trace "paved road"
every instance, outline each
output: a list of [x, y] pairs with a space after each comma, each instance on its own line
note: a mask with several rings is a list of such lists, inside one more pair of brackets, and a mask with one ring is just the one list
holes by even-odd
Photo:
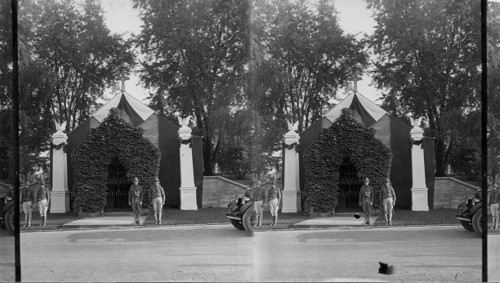
[[15, 242], [14, 236], [12, 236], [5, 230], [0, 230], [0, 282], [10, 281], [14, 281], [15, 277], [15, 261], [14, 240]]
[[492, 235], [488, 235], [488, 281], [493, 282], [500, 282], [500, 236], [499, 232]]
[[[23, 233], [21, 237], [22, 269], [23, 281], [217, 281], [345, 281], [349, 280], [386, 281], [400, 280], [405, 281], [481, 281], [481, 239], [457, 226], [450, 227], [382, 228], [366, 229], [362, 228], [346, 229], [280, 231], [256, 232], [252, 238], [228, 225], [214, 225], [199, 227], [173, 227], [130, 229], [118, 229]], [[378, 274], [379, 261], [394, 265], [395, 273], [391, 276]]]

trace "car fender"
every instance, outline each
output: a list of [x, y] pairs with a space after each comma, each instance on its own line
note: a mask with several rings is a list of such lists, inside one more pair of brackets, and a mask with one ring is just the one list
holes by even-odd
[[470, 210], [470, 213], [473, 214], [475, 214], [477, 210], [481, 209], [482, 205], [482, 202], [478, 202], [480, 203], [476, 203]]
[[245, 213], [248, 208], [253, 206], [253, 201], [251, 201], [246, 203], [240, 208], [240, 212], [242, 213]]

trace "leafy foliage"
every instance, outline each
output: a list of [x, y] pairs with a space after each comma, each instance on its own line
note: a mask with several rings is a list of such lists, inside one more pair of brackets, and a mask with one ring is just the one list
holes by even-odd
[[74, 182], [72, 196], [74, 198], [73, 209], [79, 213], [84, 212], [100, 212], [106, 205], [108, 171], [109, 164], [115, 156], [127, 168], [127, 178], [138, 177], [146, 195], [143, 205], [148, 205], [148, 188], [153, 185], [159, 172], [160, 152], [148, 139], [142, 136], [143, 129], [135, 128], [121, 118], [118, 109], [112, 108], [108, 117], [96, 128], [91, 129], [86, 139], [73, 153], [72, 157], [74, 169]]
[[[134, 64], [133, 54], [130, 50], [132, 44], [126, 41], [119, 35], [111, 34], [105, 23], [102, 8], [97, 0], [86, 0], [79, 3], [75, 1], [55, 0], [40, 1], [30, 0], [24, 0], [21, 6], [20, 21], [24, 26], [19, 32], [26, 45], [26, 51], [31, 60], [35, 60], [43, 67], [41, 75], [49, 85], [50, 100], [49, 105], [51, 113], [59, 123], [67, 122], [66, 131], [69, 132], [88, 117], [90, 109], [96, 106], [96, 99], [102, 95], [104, 89], [114, 83], [115, 78]], [[36, 98], [36, 89], [26, 95]], [[34, 77], [26, 77], [27, 81]]]
[[219, 110], [228, 110], [241, 96], [241, 87], [245, 64], [248, 60], [248, 26], [249, 8], [248, 1], [224, 0], [179, 0], [167, 1], [145, 0], [134, 0], [135, 7], [139, 9], [144, 23], [141, 34], [135, 39], [146, 59], [141, 62], [142, 68], [141, 78], [147, 87], [155, 87], [157, 90], [152, 99], [154, 104], [159, 107], [168, 107], [167, 112], [180, 112], [183, 116], [194, 115], [197, 126], [203, 130], [204, 175], [213, 175], [213, 163], [219, 147], [215, 146], [219, 126], [216, 122]]
[[328, 128], [323, 129], [318, 139], [307, 151], [304, 155], [305, 175], [305, 182], [304, 193], [305, 197], [304, 208], [308, 213], [332, 211], [338, 204], [339, 165], [348, 157], [358, 170], [359, 178], [368, 177], [375, 193], [374, 205], [378, 205], [381, 186], [385, 183], [385, 179], [390, 175], [392, 155], [391, 150], [379, 140], [374, 137], [374, 129], [366, 128], [354, 119], [350, 110], [344, 108], [340, 117]]
[[426, 118], [429, 128], [427, 133], [435, 137], [436, 175], [443, 176], [456, 142], [464, 136], [458, 122], [464, 113], [480, 112], [480, 67], [481, 63], [480, 50], [480, 1], [428, 0], [406, 1], [381, 0], [367, 0], [369, 8], [374, 11], [374, 18], [377, 23], [375, 33], [370, 39], [370, 44], [376, 57], [375, 64], [374, 79], [378, 87], [387, 89], [384, 97], [385, 105], [392, 108], [390, 112], [396, 116], [403, 114]]
[[249, 168], [250, 166], [248, 157], [247, 153], [243, 147], [228, 147], [221, 153], [220, 157], [220, 161], [219, 163], [223, 172], [232, 172], [236, 179], [240, 180], [245, 178], [245, 174], [249, 172]]
[[353, 35], [345, 34], [338, 24], [337, 13], [331, 1], [319, 1], [315, 4], [311, 5], [305, 1], [289, 1], [272, 0], [268, 1], [254, 1], [254, 9], [252, 15], [252, 60], [250, 66], [250, 76], [248, 90], [249, 101], [253, 103], [255, 109], [261, 109], [262, 114], [272, 113], [286, 129], [285, 119], [295, 122], [299, 121], [298, 128], [299, 133], [306, 129], [313, 121], [321, 117], [324, 108], [329, 106], [328, 101], [335, 96], [337, 89], [347, 83], [350, 77], [361, 72], [367, 61], [363, 43], [356, 40]]
[[487, 125], [488, 165], [488, 173], [495, 177], [500, 171], [500, 3], [489, 2], [488, 7], [487, 32], [488, 46], [487, 44], [488, 57], [487, 61], [488, 65], [488, 105], [487, 109], [488, 117]]
[[[126, 70], [127, 65], [133, 64], [133, 56], [129, 50], [130, 44], [126, 42], [118, 35], [111, 34], [104, 22], [103, 12], [98, 2], [94, 0], [79, 1], [51, 0], [46, 1], [22, 0], [20, 4], [18, 33], [19, 39], [19, 64], [20, 112], [20, 173], [25, 176], [42, 168], [47, 173], [49, 165], [49, 155], [45, 154], [50, 148], [51, 135], [55, 129], [53, 121], [67, 122], [65, 131], [68, 133], [87, 117], [92, 108], [96, 108], [96, 99], [102, 95], [104, 88], [110, 85], [119, 73]], [[0, 85], [5, 86], [11, 85], [1, 81]], [[7, 26], [0, 23], [0, 29]]]
[[9, 183], [13, 183], [14, 173], [14, 169], [10, 162], [14, 159], [12, 156], [15, 149], [12, 146], [12, 88], [12, 33], [11, 2], [7, 0], [0, 0], [0, 122], [0, 180], [4, 180]]

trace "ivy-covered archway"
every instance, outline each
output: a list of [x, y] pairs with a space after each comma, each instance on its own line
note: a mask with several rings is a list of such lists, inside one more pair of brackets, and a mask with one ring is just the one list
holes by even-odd
[[74, 172], [74, 180], [72, 196], [73, 200], [73, 210], [79, 214], [83, 212], [95, 213], [103, 211], [106, 204], [108, 172], [108, 167], [113, 158], [117, 158], [127, 168], [127, 177], [132, 178], [137, 176], [145, 192], [144, 205], [148, 205], [149, 201], [147, 195], [159, 171], [160, 153], [159, 149], [146, 138], [142, 136], [143, 129], [136, 128], [121, 118], [118, 109], [112, 108], [108, 117], [96, 128], [91, 129], [85, 141], [73, 152], [72, 157]]
[[318, 139], [307, 151], [304, 155], [305, 177], [304, 195], [305, 197], [304, 208], [307, 213], [320, 212], [326, 212], [334, 210], [338, 203], [339, 165], [348, 157], [357, 169], [360, 178], [368, 177], [375, 192], [374, 206], [378, 205], [381, 186], [385, 183], [385, 179], [390, 176], [390, 172], [392, 156], [391, 150], [378, 139], [374, 137], [374, 129], [366, 128], [354, 119], [349, 109], [343, 109], [339, 118], [328, 128], [323, 129]]

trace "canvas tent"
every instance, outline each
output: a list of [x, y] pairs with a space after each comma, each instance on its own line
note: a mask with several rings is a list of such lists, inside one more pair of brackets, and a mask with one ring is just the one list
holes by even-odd
[[[411, 188], [412, 184], [411, 165], [411, 150], [410, 132], [411, 128], [403, 123], [398, 119], [389, 115], [386, 111], [364, 96], [357, 92], [353, 92], [304, 131], [300, 135], [301, 155], [318, 139], [322, 129], [330, 127], [335, 120], [340, 116], [342, 109], [347, 108], [351, 110], [355, 119], [366, 127], [375, 129], [375, 137], [379, 139], [387, 146], [391, 149], [393, 157], [392, 161], [390, 178], [397, 195], [397, 206], [406, 208], [411, 207]], [[434, 184], [434, 147], [432, 138], [425, 138], [424, 145], [426, 169], [426, 180], [429, 191], [429, 203], [432, 204], [432, 200]], [[305, 172], [301, 156], [300, 160], [300, 188], [304, 189]]]
[[[78, 173], [73, 171], [71, 159], [71, 153], [84, 141], [88, 134], [90, 129], [98, 127], [103, 120], [108, 116], [110, 109], [117, 108], [124, 120], [129, 122], [135, 127], [144, 129], [143, 136], [147, 138], [156, 146], [160, 149], [161, 154], [159, 180], [165, 191], [166, 197], [165, 205], [168, 207], [180, 207], [180, 171], [179, 138], [178, 133], [179, 125], [172, 123], [126, 92], [122, 91], [100, 108], [87, 119], [72, 131], [68, 136], [68, 184], [70, 192], [72, 191], [73, 175]], [[203, 170], [202, 147], [201, 137], [193, 137], [192, 144], [195, 184], [197, 188], [197, 206], [201, 208], [203, 177]], [[130, 180], [122, 180], [122, 182], [130, 182]]]

